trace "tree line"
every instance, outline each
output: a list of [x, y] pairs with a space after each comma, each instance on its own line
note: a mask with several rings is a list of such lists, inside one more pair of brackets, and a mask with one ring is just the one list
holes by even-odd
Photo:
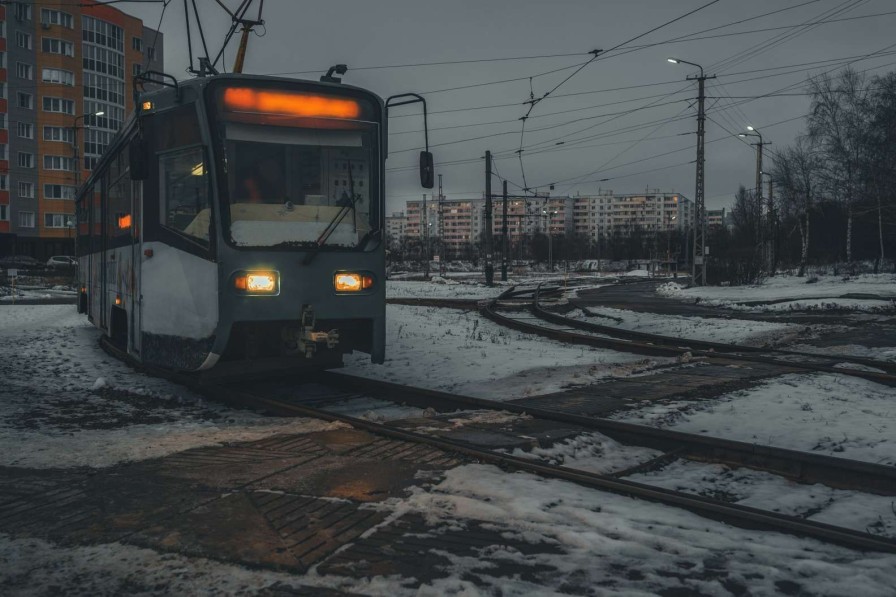
[[732, 212], [733, 225], [726, 238], [716, 239], [716, 245], [723, 250], [716, 260], [719, 277], [740, 281], [753, 281], [782, 267], [794, 267], [802, 277], [809, 265], [816, 263], [843, 263], [847, 269], [855, 269], [857, 261], [873, 261], [876, 274], [896, 249], [896, 72], [870, 78], [848, 68], [834, 76], [825, 74], [809, 80], [810, 105], [804, 133], [788, 146], [772, 154], [770, 174], [774, 193], [771, 202], [767, 195], [761, 206], [756, 190], [739, 189]]

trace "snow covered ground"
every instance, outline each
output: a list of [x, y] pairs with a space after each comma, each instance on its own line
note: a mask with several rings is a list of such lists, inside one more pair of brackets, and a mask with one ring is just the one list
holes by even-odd
[[585, 385], [610, 376], [625, 375], [668, 360], [657, 358], [647, 361], [640, 356], [593, 348], [572, 346], [505, 328], [482, 318], [478, 313], [428, 307], [389, 305], [387, 309], [387, 356], [384, 365], [372, 365], [367, 355], [355, 354], [346, 358], [344, 372], [359, 376], [495, 399], [509, 399], [548, 393], [579, 385]]
[[748, 442], [806, 451], [896, 466], [896, 388], [853, 377], [819, 373], [815, 374], [791, 374], [763, 382], [752, 388], [731, 393], [713, 400], [651, 403], [619, 415], [622, 420]]
[[[322, 575], [314, 569], [302, 576], [246, 568], [213, 560], [158, 552], [129, 545], [60, 546], [36, 539], [0, 536], [0, 586], [24, 587], [33, 594], [49, 594], [61, 587], [75, 588], [83, 594], [117, 594], [142, 586], [163, 594], [242, 594], [293, 587], [327, 587], [367, 594], [414, 595], [543, 594], [562, 593], [568, 579], [601, 592], [634, 595], [737, 594], [892, 595], [896, 580], [896, 556], [864, 554], [812, 541], [766, 532], [739, 530], [683, 511], [524, 474], [509, 474], [491, 466], [468, 464], [448, 471], [445, 478], [381, 505], [395, 515], [418, 512], [438, 527], [463, 527], [473, 520], [506, 536], [554, 546], [556, 553], [529, 555], [513, 549], [491, 550], [487, 555], [534, 569], [543, 566], [562, 571], [536, 582], [492, 576], [480, 558], [452, 558], [444, 579], [419, 588], [400, 578], [349, 579]], [[271, 419], [213, 404], [170, 383], [140, 375], [103, 353], [96, 343], [98, 333], [70, 306], [0, 306], [0, 465], [28, 467], [108, 466], [117, 462], [160, 456], [193, 447], [330, 428], [318, 421]], [[421, 307], [388, 306], [387, 364], [374, 366], [364, 354], [347, 359], [348, 373], [476, 395], [507, 398], [544, 393], [650, 367], [641, 357], [566, 345], [501, 328], [473, 313]], [[896, 465], [896, 390], [846, 376], [793, 374], [712, 401], [644, 404], [620, 418], [683, 430]], [[686, 463], [679, 463], [635, 479], [710, 496], [711, 491], [749, 505], [776, 508], [785, 513], [808, 513], [820, 520], [893, 535], [896, 516], [886, 517], [887, 499], [813, 486], [798, 486], [761, 473]], [[594, 433], [532, 454], [604, 473], [650, 458], [651, 450], [621, 446]], [[470, 285], [394, 282], [388, 287], [391, 296], [431, 296], [444, 286], [445, 296], [479, 298], [491, 297], [496, 290]], [[787, 328], [725, 329], [722, 323], [713, 323], [721, 334], [786, 334]], [[665, 324], [708, 335], [683, 320]], [[643, 325], [662, 326], [657, 319]]]
[[102, 467], [125, 461], [157, 457], [191, 448], [259, 438], [280, 433], [311, 431], [326, 428], [327, 424], [316, 420], [298, 419], [292, 420], [274, 419], [208, 402], [179, 386], [138, 373], [103, 352], [97, 343], [98, 333], [72, 305], [0, 305], [0, 426], [0, 465], [41, 468], [87, 466]]
[[800, 331], [803, 327], [790, 324], [739, 319], [730, 319], [698, 317], [690, 317], [666, 314], [659, 314], [601, 307], [588, 307], [588, 311], [596, 315], [591, 317], [580, 310], [573, 311], [566, 316], [606, 326], [614, 326], [624, 330], [636, 331], [667, 336], [715, 342], [744, 344], [757, 346], [774, 345], [786, 342]]
[[[800, 277], [789, 275], [780, 275], [766, 279], [761, 285], [720, 287], [708, 286], [685, 288], [674, 282], [663, 284], [656, 290], [660, 295], [690, 302], [699, 299], [702, 304], [749, 311], [775, 311], [840, 309], [862, 311], [873, 311], [892, 310], [896, 299], [896, 274], [865, 274], [851, 277], [824, 275], [812, 277]], [[839, 298], [849, 294], [875, 295], [879, 298]], [[749, 305], [753, 302], [763, 302], [767, 304]], [[812, 283], [806, 283], [811, 279], [817, 279]]]

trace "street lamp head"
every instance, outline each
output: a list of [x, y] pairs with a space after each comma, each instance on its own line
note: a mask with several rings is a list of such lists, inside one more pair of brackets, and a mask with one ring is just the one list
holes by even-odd
[[94, 116], [102, 116], [106, 113], [103, 111], [99, 111], [95, 113]]
[[746, 127], [748, 131], [755, 131], [754, 127], [749, 125], [746, 126], [748, 127]]
[[679, 62], [679, 60], [675, 58], [670, 57], [666, 59], [668, 60], [667, 61], [674, 64], [678, 64]]
[[743, 133], [740, 133], [736, 136], [741, 137], [747, 137], [747, 135]]

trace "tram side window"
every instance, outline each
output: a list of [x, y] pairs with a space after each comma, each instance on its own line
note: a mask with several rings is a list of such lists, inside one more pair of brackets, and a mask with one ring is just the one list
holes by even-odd
[[210, 218], [209, 185], [206, 164], [202, 147], [193, 147], [170, 152], [160, 156], [161, 219], [165, 226], [207, 244], [209, 239]]
[[78, 256], [82, 256], [91, 253], [90, 240], [90, 214], [93, 189], [89, 189], [81, 198], [76, 207], [77, 217], [77, 229], [76, 248]]
[[126, 173], [109, 185], [108, 194], [108, 213], [107, 222], [109, 239], [130, 238], [132, 227], [131, 200], [131, 181]]
[[95, 187], [91, 187], [85, 196], [90, 212], [90, 247], [89, 251], [92, 253], [98, 252], [102, 250], [102, 209], [101, 194], [100, 189], [102, 184], [101, 182]]

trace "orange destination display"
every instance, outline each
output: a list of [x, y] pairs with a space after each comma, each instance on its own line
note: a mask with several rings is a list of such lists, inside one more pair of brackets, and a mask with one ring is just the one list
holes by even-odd
[[354, 119], [361, 115], [361, 105], [355, 100], [313, 94], [231, 87], [223, 91], [223, 103], [226, 110], [291, 115], [295, 116]]

